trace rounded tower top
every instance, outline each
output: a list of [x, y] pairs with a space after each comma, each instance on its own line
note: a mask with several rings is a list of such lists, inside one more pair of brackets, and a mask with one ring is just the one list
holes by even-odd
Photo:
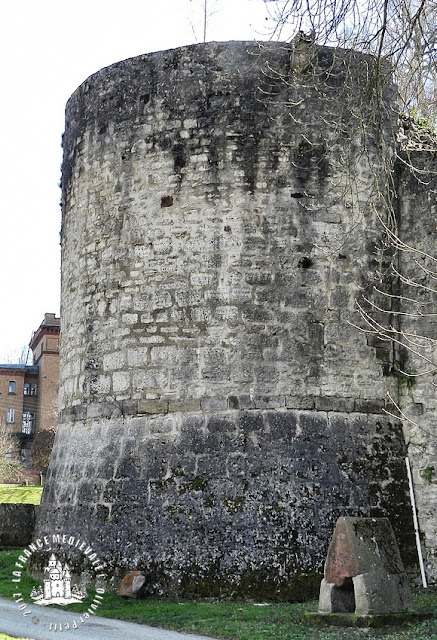
[[[226, 405], [235, 397], [269, 394], [283, 398], [290, 394], [338, 392], [360, 397], [363, 384], [344, 365], [350, 351], [347, 341], [337, 338], [338, 316], [352, 312], [357, 288], [362, 284], [372, 258], [353, 229], [362, 206], [373, 186], [376, 147], [371, 132], [367, 140], [351, 113], [373, 61], [372, 57], [306, 43], [297, 66], [292, 45], [234, 42], [197, 45], [140, 56], [107, 67], [84, 81], [67, 104], [63, 173], [63, 366], [61, 370], [61, 410], [78, 404], [144, 401], [143, 410], [161, 410], [176, 402], [209, 403], [205, 398], [220, 397]], [[341, 226], [352, 233], [348, 258], [327, 258], [340, 243]], [[367, 393], [373, 395], [372, 381], [381, 374], [369, 352]], [[355, 289], [341, 283], [356, 268]], [[325, 350], [327, 337], [335, 341], [335, 349]], [[366, 158], [358, 151], [360, 143], [369, 147]], [[332, 385], [332, 374], [349, 382]]]

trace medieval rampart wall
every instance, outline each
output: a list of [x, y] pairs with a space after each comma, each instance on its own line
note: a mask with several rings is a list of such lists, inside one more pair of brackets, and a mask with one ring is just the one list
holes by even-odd
[[396, 381], [389, 377], [391, 352], [385, 344], [367, 345], [366, 335], [352, 327], [355, 297], [374, 277], [379, 228], [372, 211], [380, 196], [381, 151], [395, 121], [386, 109], [380, 131], [369, 130], [355, 114], [354, 102], [368, 76], [370, 58], [355, 56], [347, 68], [341, 54], [322, 47], [301, 74], [290, 72], [290, 50], [282, 44], [264, 50], [250, 43], [213, 43], [142, 56], [116, 64], [92, 76], [74, 93], [67, 106], [63, 176], [63, 237], [60, 423], [38, 526], [89, 536], [106, 555], [110, 569], [141, 568], [151, 574], [156, 590], [177, 593], [250, 593], [274, 597], [296, 596], [293, 575], [321, 571], [328, 539], [338, 515], [388, 515], [401, 542], [407, 564], [411, 564], [411, 514], [408, 501], [401, 425], [380, 413], [387, 387], [396, 393]]
[[427, 576], [432, 583], [437, 579], [437, 511], [437, 425], [436, 372], [437, 318], [435, 311], [437, 304], [435, 245], [437, 226], [437, 165], [435, 151], [437, 145], [433, 144], [424, 149], [411, 151], [405, 155], [411, 169], [400, 166], [398, 180], [398, 202], [399, 234], [403, 242], [414, 248], [415, 252], [401, 251], [399, 257], [399, 270], [404, 278], [418, 285], [412, 286], [404, 285], [400, 310], [403, 315], [399, 319], [400, 328], [405, 334], [405, 343], [411, 347], [403, 350], [402, 366], [407, 375], [400, 376], [398, 394], [401, 408], [407, 418], [404, 422], [404, 434], [411, 463]]

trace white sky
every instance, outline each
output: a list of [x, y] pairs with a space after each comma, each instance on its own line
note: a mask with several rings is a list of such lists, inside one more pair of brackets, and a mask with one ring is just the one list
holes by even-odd
[[[61, 215], [59, 182], [62, 154], [60, 145], [64, 124], [65, 103], [73, 92], [89, 75], [110, 64], [143, 53], [168, 49], [203, 40], [202, 12], [203, 0], [62, 0], [4, 0], [0, 6], [0, 69], [1, 75], [0, 152], [0, 362], [6, 362], [29, 341], [32, 331], [38, 328], [46, 312], [59, 312], [60, 266], [59, 232]], [[268, 40], [267, 10], [262, 0], [207, 0], [212, 15], [208, 19], [207, 40]]]

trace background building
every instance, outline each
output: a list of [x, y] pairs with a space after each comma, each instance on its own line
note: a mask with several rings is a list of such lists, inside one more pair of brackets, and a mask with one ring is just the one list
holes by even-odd
[[60, 319], [51, 313], [46, 313], [43, 321], [40, 326], [33, 334], [29, 345], [33, 353], [33, 365], [38, 368], [38, 386], [35, 431], [55, 426], [57, 421], [57, 399], [59, 384], [59, 347]]
[[29, 345], [33, 353], [33, 364], [0, 364], [0, 424], [4, 424], [11, 432], [23, 434], [22, 443], [22, 453], [27, 459], [34, 435], [39, 431], [56, 425], [57, 417], [57, 401], [59, 369], [59, 343], [60, 319], [51, 313], [46, 313], [43, 321], [40, 326], [33, 334]]

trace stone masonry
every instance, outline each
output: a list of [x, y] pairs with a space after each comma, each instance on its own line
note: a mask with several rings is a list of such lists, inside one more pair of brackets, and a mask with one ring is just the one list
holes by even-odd
[[[354, 102], [368, 76], [373, 59], [356, 55], [348, 69], [343, 53], [326, 48], [313, 49], [306, 68], [290, 69], [290, 47], [278, 44], [264, 48], [252, 43], [212, 43], [136, 57], [102, 70], [83, 83], [67, 103], [63, 172], [62, 291], [60, 422], [36, 534], [49, 530], [86, 537], [103, 553], [115, 577], [126, 569], [146, 571], [151, 589], [159, 593], [297, 598], [305, 589], [296, 587], [296, 577], [321, 572], [330, 534], [339, 515], [389, 517], [408, 568], [414, 567], [414, 543], [404, 459], [406, 452], [401, 424], [381, 413], [386, 389], [397, 394], [397, 381], [389, 375], [392, 355], [386, 345], [369, 345], [365, 334], [352, 327], [355, 296], [373, 280], [380, 228], [373, 211], [379, 203], [378, 177], [384, 168], [380, 149], [390, 156], [396, 117], [388, 107], [382, 111], [381, 128], [376, 132], [354, 117]], [[386, 86], [386, 105], [393, 104], [393, 87]]]
[[[405, 286], [403, 293], [406, 298], [416, 298], [420, 304], [413, 304], [407, 300], [403, 300], [399, 310], [407, 315], [401, 316], [401, 329], [409, 335], [426, 336], [429, 340], [418, 339], [419, 348], [404, 353], [403, 369], [418, 377], [402, 377], [399, 381], [399, 402], [408, 420], [404, 420], [404, 433], [411, 464], [421, 531], [427, 576], [430, 582], [437, 581], [437, 424], [436, 371], [432, 363], [436, 361], [437, 318], [434, 313], [437, 306], [437, 295], [434, 276], [426, 278], [419, 264], [424, 264], [435, 273], [435, 262], [431, 259], [421, 260], [405, 251], [400, 256], [400, 270], [405, 277], [426, 286], [428, 290]], [[407, 160], [416, 170], [410, 171], [401, 167], [398, 178], [398, 216], [403, 241], [430, 256], [435, 256], [435, 238], [437, 227], [437, 206], [436, 197], [437, 189], [436, 142], [430, 148], [410, 153]], [[428, 360], [419, 357], [415, 351], [424, 355]], [[427, 468], [431, 473], [430, 477], [425, 476]], [[426, 313], [424, 318], [417, 314]]]

